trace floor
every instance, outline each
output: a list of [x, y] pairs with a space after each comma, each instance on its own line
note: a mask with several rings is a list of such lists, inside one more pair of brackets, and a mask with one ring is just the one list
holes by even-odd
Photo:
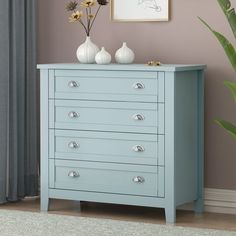
[[[107, 204], [81, 202], [81, 212], [79, 211], [79, 207], [78, 203], [74, 201], [58, 200], [50, 200], [50, 213], [55, 214], [59, 214], [77, 216], [81, 216], [101, 218], [105, 218], [119, 220], [125, 220], [130, 221], [152, 223], [165, 224], [165, 217], [164, 210], [160, 209], [143, 207], [130, 206]], [[201, 215], [195, 214], [191, 211], [177, 210], [177, 221], [176, 225], [181, 226], [194, 227], [215, 229], [226, 230], [232, 230], [236, 231], [236, 215], [232, 215], [209, 213], [205, 213]], [[2, 205], [0, 205], [0, 209], [19, 210], [35, 212], [39, 212], [39, 198], [29, 198], [16, 203], [9, 203]]]

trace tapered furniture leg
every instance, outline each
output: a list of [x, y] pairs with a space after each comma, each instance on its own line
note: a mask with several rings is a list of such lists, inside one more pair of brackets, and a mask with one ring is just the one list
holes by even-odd
[[81, 212], [81, 202], [79, 201], [74, 201], [74, 205], [75, 209], [79, 212]]
[[49, 209], [49, 198], [45, 196], [42, 196], [41, 194], [40, 205], [40, 210], [43, 212], [47, 212]]
[[199, 198], [199, 199], [195, 201], [195, 213], [203, 213], [204, 211], [204, 202], [202, 198]]
[[166, 207], [165, 210], [166, 223], [170, 223], [172, 224], [176, 222], [176, 208], [174, 207]]

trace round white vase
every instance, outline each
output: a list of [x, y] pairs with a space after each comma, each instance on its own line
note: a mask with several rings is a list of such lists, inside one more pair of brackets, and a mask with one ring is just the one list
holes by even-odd
[[116, 51], [115, 58], [116, 62], [122, 64], [129, 64], [133, 62], [135, 57], [135, 55], [133, 51], [129, 48], [128, 49], [127, 44], [128, 43], [124, 42], [122, 47]]
[[95, 57], [99, 50], [98, 46], [97, 46], [92, 42], [90, 37], [88, 36], [87, 35], [86, 41], [78, 47], [76, 54], [79, 61], [80, 62], [85, 64], [94, 63], [95, 63]]
[[97, 53], [95, 57], [95, 60], [97, 64], [109, 64], [111, 61], [111, 55], [106, 51], [104, 47], [102, 47], [100, 52]]

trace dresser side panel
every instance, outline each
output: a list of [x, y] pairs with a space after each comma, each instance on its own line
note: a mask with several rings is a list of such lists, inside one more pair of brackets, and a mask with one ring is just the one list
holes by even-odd
[[197, 199], [197, 181], [198, 175], [197, 171], [198, 159], [198, 95], [198, 71], [189, 71], [187, 72], [176, 72], [175, 91], [175, 185], [176, 205], [180, 205]]

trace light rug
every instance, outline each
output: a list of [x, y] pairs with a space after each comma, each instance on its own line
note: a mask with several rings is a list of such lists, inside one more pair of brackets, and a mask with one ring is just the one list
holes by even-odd
[[42, 213], [35, 213], [19, 211], [5, 210], [0, 210], [0, 235], [3, 236], [236, 236], [236, 232], [212, 230], [201, 229], [180, 227], [165, 225], [142, 223], [137, 223], [133, 222], [102, 219], [84, 217], [57, 215]]

